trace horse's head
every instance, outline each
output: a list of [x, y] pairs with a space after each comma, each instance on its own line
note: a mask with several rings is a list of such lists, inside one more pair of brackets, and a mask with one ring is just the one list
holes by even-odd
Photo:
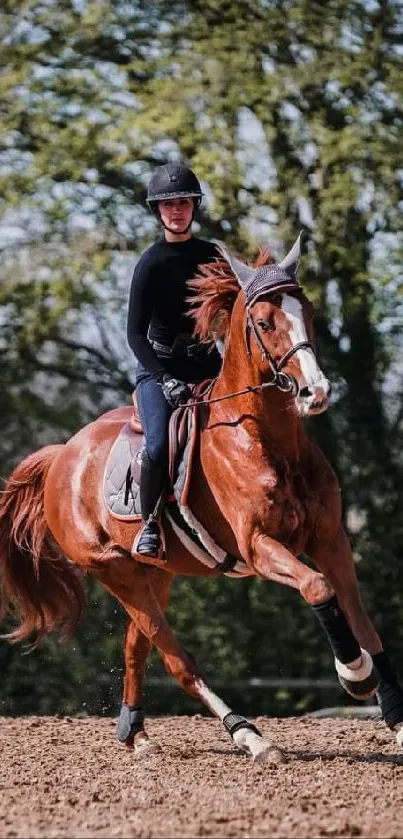
[[301, 253], [302, 232], [287, 256], [278, 264], [273, 263], [254, 268], [241, 262], [219, 244], [221, 252], [229, 264], [245, 295], [246, 318], [245, 323], [245, 335], [248, 354], [258, 368], [262, 381], [270, 381], [280, 389], [293, 394], [299, 415], [306, 416], [321, 413], [327, 409], [331, 386], [317, 363], [313, 341], [313, 307], [304, 294], [297, 280], [297, 275]]

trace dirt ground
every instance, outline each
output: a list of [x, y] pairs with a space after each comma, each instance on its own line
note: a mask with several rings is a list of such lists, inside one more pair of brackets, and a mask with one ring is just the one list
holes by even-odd
[[403, 752], [400, 756], [392, 734], [380, 721], [302, 717], [281, 719], [260, 717], [254, 720], [265, 737], [285, 752], [285, 762], [279, 765], [258, 764], [236, 749], [218, 721], [200, 716], [155, 718], [148, 721], [148, 733], [161, 748], [158, 752], [137, 756], [115, 741], [115, 720], [108, 718], [83, 718], [39, 717], [0, 718], [0, 837], [14, 837], [403, 837]]

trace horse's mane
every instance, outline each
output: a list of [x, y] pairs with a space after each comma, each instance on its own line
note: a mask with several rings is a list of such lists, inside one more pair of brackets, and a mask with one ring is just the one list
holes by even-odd
[[[189, 314], [195, 320], [194, 334], [204, 342], [208, 343], [214, 340], [213, 333], [220, 338], [220, 332], [224, 331], [223, 327], [224, 323], [228, 323], [236, 299], [240, 291], [240, 286], [227, 261], [219, 258], [213, 262], [201, 264], [195, 277], [187, 283], [189, 287], [196, 292], [186, 300], [191, 303]], [[269, 250], [265, 249], [260, 251], [253, 267], [257, 268], [275, 262]]]

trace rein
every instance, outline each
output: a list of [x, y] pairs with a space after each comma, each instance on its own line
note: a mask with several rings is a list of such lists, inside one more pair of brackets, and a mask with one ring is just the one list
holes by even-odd
[[[274, 386], [276, 384], [272, 379], [272, 381], [253, 386], [248, 386], [245, 388], [236, 392], [232, 392], [219, 397], [207, 399], [203, 399], [191, 402], [187, 402], [180, 407], [187, 408], [191, 408], [202, 405], [210, 404], [248, 393], [266, 389], [266, 388]], [[216, 381], [216, 379], [213, 379], [204, 393], [208, 393], [211, 389]]]

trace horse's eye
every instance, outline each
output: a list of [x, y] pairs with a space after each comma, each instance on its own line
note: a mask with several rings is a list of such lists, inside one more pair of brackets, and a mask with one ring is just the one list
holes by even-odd
[[274, 329], [274, 322], [272, 319], [268, 320], [262, 319], [258, 319], [256, 323], [259, 328], [262, 332], [266, 332], [271, 331]]

